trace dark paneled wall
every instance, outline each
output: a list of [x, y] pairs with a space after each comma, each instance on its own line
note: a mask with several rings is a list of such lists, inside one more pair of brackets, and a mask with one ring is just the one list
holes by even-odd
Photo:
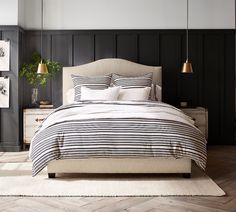
[[[161, 65], [163, 68], [163, 100], [168, 103], [179, 106], [180, 101], [187, 101], [193, 106], [203, 106], [208, 108], [209, 112], [209, 144], [234, 144], [234, 100], [235, 56], [235, 34], [234, 30], [190, 30], [190, 58], [193, 64], [195, 74], [187, 75], [180, 74], [181, 66], [185, 59], [185, 30], [179, 30], [82, 30], [84, 31], [45, 31], [43, 37], [43, 54], [44, 58], [49, 58], [61, 62], [63, 66], [79, 65], [103, 58], [114, 57], [122, 58], [143, 64], [150, 65]], [[40, 35], [39, 31], [24, 31], [16, 26], [0, 26], [0, 39], [9, 39], [11, 43], [11, 51], [10, 72], [0, 72], [0, 76], [6, 76], [10, 77], [10, 108], [0, 109], [0, 151], [19, 151], [22, 144], [23, 123], [22, 112], [22, 108], [26, 107], [30, 104], [31, 94], [30, 86], [23, 80], [19, 76], [19, 72], [22, 62], [28, 62], [32, 53], [40, 50]], [[55, 106], [61, 105], [62, 99], [62, 79], [61, 74], [58, 74], [55, 79], [48, 83], [46, 87], [40, 90], [40, 98], [51, 100]]]
[[18, 75], [19, 68], [21, 64], [23, 53], [22, 55], [23, 45], [23, 32], [20, 28], [15, 26], [9, 27], [0, 26], [0, 40], [9, 39], [10, 43], [10, 72], [0, 72], [0, 76], [6, 76], [10, 78], [10, 108], [4, 108], [0, 109], [0, 151], [18, 151], [21, 149], [22, 137], [23, 128], [22, 127], [22, 108], [23, 98], [22, 92], [23, 87]]
[[[79, 65], [103, 58], [115, 57], [126, 59], [143, 64], [150, 65], [160, 65], [163, 69], [163, 101], [179, 107], [180, 101], [188, 101], [191, 106], [203, 106], [208, 108], [209, 112], [209, 144], [232, 144], [234, 141], [234, 78], [235, 68], [234, 61], [235, 49], [234, 45], [235, 41], [235, 34], [234, 30], [191, 30], [189, 39], [190, 53], [190, 60], [193, 62], [194, 74], [188, 75], [184, 75], [180, 73], [181, 67], [185, 59], [186, 45], [185, 38], [185, 30], [88, 30], [76, 31], [45, 31], [43, 37], [44, 43], [43, 50], [43, 56], [59, 62], [64, 66], [72, 66]], [[55, 106], [61, 105], [62, 101], [62, 77], [60, 73], [52, 82], [48, 83], [47, 87], [41, 90], [41, 99], [50, 99]], [[28, 61], [32, 53], [40, 50], [40, 35], [38, 31], [26, 31], [26, 56], [25, 60]], [[30, 102], [30, 90], [28, 85], [24, 84], [24, 106], [26, 107]]]

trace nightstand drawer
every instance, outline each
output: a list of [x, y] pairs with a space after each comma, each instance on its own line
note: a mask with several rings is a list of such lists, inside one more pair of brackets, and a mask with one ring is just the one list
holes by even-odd
[[24, 143], [26, 144], [30, 144], [31, 140], [38, 129], [39, 127], [47, 116], [55, 110], [53, 109], [25, 109], [24, 112]]
[[182, 108], [181, 110], [189, 116], [195, 121], [195, 126], [204, 134], [207, 139], [208, 137], [208, 113], [207, 109], [200, 107], [196, 107], [198, 108]]
[[38, 114], [29, 114], [25, 116], [25, 125], [28, 126], [39, 126], [48, 115], [49, 114], [40, 114], [42, 115]]
[[201, 126], [197, 126], [199, 130], [203, 133], [204, 136], [205, 134], [205, 138], [208, 139], [208, 129], [205, 125], [203, 126], [202, 124]]
[[194, 120], [196, 125], [198, 126], [201, 125], [205, 125], [206, 121], [206, 117], [205, 113], [191, 113], [191, 116], [193, 120]]
[[32, 127], [29, 126], [25, 128], [25, 133], [24, 131], [25, 136], [24, 141], [25, 139], [25, 143], [30, 143], [30, 142], [33, 137], [35, 133], [38, 128], [39, 127], [34, 127], [36, 126]]

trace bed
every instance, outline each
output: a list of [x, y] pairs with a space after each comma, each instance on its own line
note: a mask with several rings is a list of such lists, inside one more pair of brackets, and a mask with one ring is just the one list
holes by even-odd
[[[181, 111], [174, 107], [163, 103], [149, 102], [135, 102], [131, 101], [123, 102], [84, 101], [77, 104], [68, 104], [66, 96], [69, 89], [73, 88], [73, 84], [71, 75], [76, 74], [84, 76], [94, 76], [115, 73], [126, 76], [135, 76], [152, 72], [153, 74], [153, 84], [160, 86], [162, 85], [162, 71], [161, 67], [147, 66], [120, 59], [103, 59], [87, 64], [74, 67], [63, 67], [63, 106], [58, 109], [45, 120], [33, 139], [31, 146], [31, 156], [33, 163], [33, 176], [37, 175], [45, 166], [47, 166], [48, 178], [55, 178], [57, 173], [173, 173], [183, 174], [184, 177], [190, 177], [191, 173], [192, 159], [203, 169], [206, 167], [206, 140], [199, 130], [189, 121]], [[89, 148], [92, 147], [79, 144], [79, 156], [73, 146], [73, 136], [80, 136], [81, 140], [86, 139], [83, 135], [83, 131], [78, 135], [80, 131], [78, 124], [78, 119], [80, 122], [79, 126], [86, 125], [85, 132], [89, 131], [89, 135], [100, 127], [107, 132], [108, 128], [115, 133], [119, 131], [116, 125], [110, 129], [109, 127], [115, 123], [119, 123], [126, 124], [119, 135], [127, 133], [130, 137], [128, 129], [131, 125], [138, 129], [141, 125], [139, 137], [137, 132], [126, 140], [132, 140], [133, 144], [128, 144], [123, 144], [124, 139], [113, 149], [112, 139], [116, 140], [118, 136], [102, 133], [102, 141], [110, 143], [104, 151], [104, 142], [95, 150]], [[63, 128], [68, 121], [71, 127], [79, 131], [74, 132], [66, 139], [70, 141], [65, 145], [66, 135], [59, 130], [69, 128], [68, 124]], [[135, 113], [132, 117], [132, 112], [126, 113], [129, 107], [131, 111], [142, 110], [142, 114], [139, 118]], [[148, 130], [155, 126], [160, 128], [160, 133]], [[167, 123], [171, 123], [171, 133], [166, 130]], [[176, 115], [177, 117], [164, 120], [163, 117]], [[55, 137], [52, 144], [46, 140], [49, 138]], [[164, 141], [157, 145], [158, 138]], [[59, 123], [61, 124], [60, 128], [53, 128]], [[97, 111], [90, 114], [86, 112], [91, 110]], [[140, 142], [142, 142], [142, 151], [140, 154]], [[155, 89], [152, 89], [152, 95], [155, 95]], [[101, 120], [101, 113], [106, 115]], [[168, 152], [165, 146], [168, 141]], [[114, 111], [111, 116], [108, 111]], [[127, 149], [121, 149], [125, 145]], [[100, 124], [94, 125], [95, 121]], [[103, 122], [104, 118], [106, 121], [105, 125]], [[78, 137], [76, 137], [76, 142], [78, 141]], [[70, 118], [67, 117], [69, 112]], [[147, 127], [144, 132], [145, 125]], [[44, 144], [41, 140], [45, 140]]]

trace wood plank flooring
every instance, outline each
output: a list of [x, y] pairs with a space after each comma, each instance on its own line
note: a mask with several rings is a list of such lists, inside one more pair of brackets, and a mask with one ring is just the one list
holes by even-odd
[[[38, 211], [49, 212], [51, 211], [86, 212], [94, 211], [99, 212], [165, 212], [182, 212], [186, 211], [205, 212], [217, 212], [223, 211], [236, 212], [236, 146], [210, 146], [208, 152], [208, 160], [207, 173], [228, 195], [224, 197], [113, 197], [109, 198], [97, 197], [37, 197], [0, 197], [0, 211], [8, 211], [25, 212]], [[27, 156], [27, 152], [13, 153], [0, 153], [0, 162], [24, 162], [28, 160]]]

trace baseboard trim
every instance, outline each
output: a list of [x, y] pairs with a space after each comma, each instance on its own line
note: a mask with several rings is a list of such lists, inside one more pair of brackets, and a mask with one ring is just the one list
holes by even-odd
[[22, 149], [20, 145], [13, 146], [5, 145], [0, 145], [0, 152], [20, 152]]

